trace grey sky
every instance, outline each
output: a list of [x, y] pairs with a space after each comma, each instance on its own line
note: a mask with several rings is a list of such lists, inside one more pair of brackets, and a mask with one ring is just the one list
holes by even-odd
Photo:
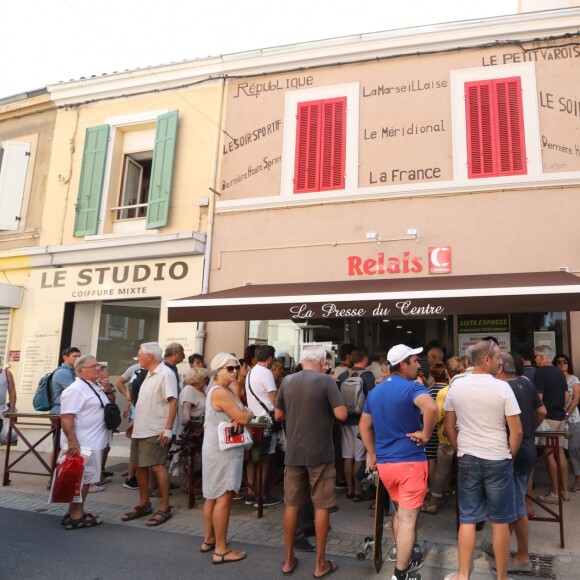
[[0, 98], [63, 81], [140, 67], [326, 38], [452, 21], [483, 18], [516, 13], [518, 0], [488, 0], [481, 2], [466, 0], [406, 0], [402, 3], [391, 0], [294, 0], [287, 2], [276, 0], [224, 0], [209, 2], [190, 0], [30, 0], [5, 2], [2, 13], [2, 40], [5, 48], [10, 47], [2, 61], [0, 79]]

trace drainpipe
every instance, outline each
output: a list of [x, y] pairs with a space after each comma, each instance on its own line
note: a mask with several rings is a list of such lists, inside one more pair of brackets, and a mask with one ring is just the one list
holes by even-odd
[[[213, 231], [216, 196], [215, 191], [218, 191], [217, 172], [222, 130], [222, 122], [225, 103], [224, 98], [224, 94], [225, 78], [223, 78], [220, 86], [218, 100], [220, 107], [220, 111], [218, 121], [216, 125], [216, 146], [212, 160], [211, 179], [212, 186], [210, 189], [211, 193], [208, 211], [208, 222], [204, 255], [204, 265], [202, 277], [202, 289], [201, 294], [208, 294]], [[206, 335], [205, 327], [206, 327], [205, 321], [199, 321], [197, 325], [195, 348], [195, 352], [203, 355]]]

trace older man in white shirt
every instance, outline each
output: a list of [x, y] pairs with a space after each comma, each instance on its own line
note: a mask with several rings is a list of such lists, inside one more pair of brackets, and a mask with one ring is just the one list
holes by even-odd
[[61, 439], [62, 457], [67, 454], [73, 457], [83, 452], [91, 452], [85, 463], [81, 495], [83, 501], [69, 504], [69, 511], [62, 520], [66, 530], [72, 530], [100, 525], [103, 521], [98, 517], [84, 511], [84, 504], [90, 485], [101, 480], [101, 463], [102, 451], [107, 445], [107, 430], [104, 419], [103, 406], [109, 403], [107, 396], [96, 384], [100, 374], [100, 365], [93, 355], [85, 355], [76, 359], [74, 366], [77, 377], [61, 394], [61, 420], [62, 430]]

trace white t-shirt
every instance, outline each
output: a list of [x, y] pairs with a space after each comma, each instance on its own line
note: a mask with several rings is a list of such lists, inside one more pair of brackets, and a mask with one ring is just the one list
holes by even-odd
[[[97, 396], [83, 380], [78, 378], [62, 392], [61, 401], [61, 414], [74, 414], [74, 427], [76, 436], [80, 446], [89, 448], [93, 450], [103, 450], [107, 445], [108, 440], [103, 408], [97, 397], [98, 396], [105, 406], [110, 402], [107, 397], [98, 386], [93, 385]], [[68, 441], [63, 431], [61, 435], [61, 448], [64, 450], [68, 449]]]
[[250, 386], [255, 394], [269, 410], [274, 410], [274, 406], [269, 397], [268, 393], [277, 391], [273, 375], [270, 369], [258, 364], [251, 369], [246, 378], [246, 395], [248, 406], [252, 411], [256, 417], [266, 415], [266, 411], [264, 409], [252, 394], [250, 390]]
[[154, 370], [148, 373], [141, 386], [136, 407], [132, 438], [146, 438], [161, 434], [165, 428], [169, 412], [169, 399], [178, 397], [176, 376], [172, 369], [161, 362]]
[[138, 364], [135, 364], [131, 366], [122, 374], [122, 377], [128, 381], [132, 378], [136, 371], [140, 369], [142, 367]]
[[445, 411], [454, 411], [457, 417], [458, 437], [458, 456], [469, 455], [488, 460], [511, 459], [506, 430], [506, 416], [519, 415], [521, 412], [513, 391], [507, 382], [496, 379], [488, 374], [470, 374], [461, 377], [457, 376], [449, 389], [444, 406]]
[[203, 419], [205, 414], [206, 396], [204, 392], [199, 390], [188, 384], [183, 389], [179, 395], [178, 414], [178, 434], [183, 430], [182, 420], [183, 418], [183, 404], [187, 402], [191, 403], [192, 407], [190, 411], [190, 417], [194, 419]]

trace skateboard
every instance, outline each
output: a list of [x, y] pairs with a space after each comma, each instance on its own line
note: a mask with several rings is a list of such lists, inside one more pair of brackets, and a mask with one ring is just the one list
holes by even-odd
[[386, 489], [379, 476], [376, 479], [376, 492], [375, 515], [374, 531], [373, 554], [373, 563], [375, 571], [378, 575], [381, 569], [383, 560], [382, 553], [382, 544], [384, 524], [384, 514], [388, 496]]

